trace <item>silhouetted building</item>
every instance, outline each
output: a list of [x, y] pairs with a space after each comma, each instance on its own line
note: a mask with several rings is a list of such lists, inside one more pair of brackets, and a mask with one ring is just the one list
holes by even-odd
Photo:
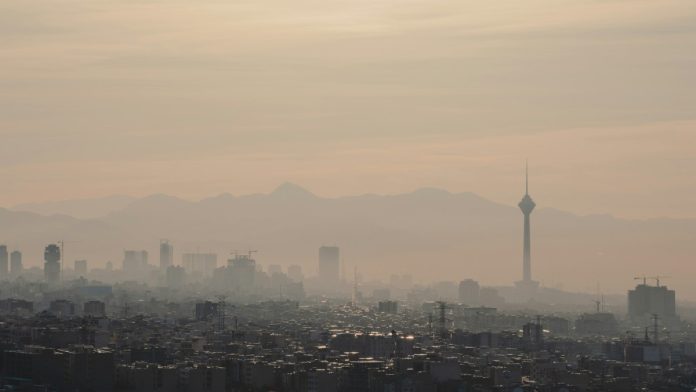
[[162, 240], [160, 243], [160, 268], [165, 271], [169, 266], [173, 265], [173, 254], [174, 256], [173, 246], [166, 240]]
[[113, 295], [113, 289], [111, 285], [95, 284], [80, 286], [77, 288], [80, 295], [88, 299], [105, 299]]
[[470, 305], [478, 305], [480, 300], [480, 288], [479, 283], [471, 279], [467, 279], [459, 282], [459, 301], [465, 304]]
[[298, 265], [290, 265], [288, 268], [287, 274], [289, 278], [295, 282], [302, 282], [304, 279], [303, 270], [302, 272], [302, 267]]
[[546, 329], [557, 335], [567, 335], [570, 331], [570, 323], [568, 319], [560, 317], [554, 316], [546, 316], [541, 319]]
[[76, 275], [81, 276], [86, 276], [88, 271], [87, 262], [87, 260], [75, 260], [74, 265], [74, 271]]
[[166, 271], [166, 285], [171, 288], [180, 288], [184, 286], [186, 278], [186, 272], [184, 268], [179, 266], [169, 266]]
[[48, 390], [50, 385], [50, 390], [63, 391], [112, 391], [114, 387], [115, 364], [114, 355], [111, 351], [96, 349], [90, 346], [74, 346], [69, 349], [55, 349], [38, 346], [27, 346], [20, 350], [5, 351], [4, 361], [7, 365], [4, 370], [4, 376], [8, 379], [13, 381], [20, 380], [29, 381], [35, 385], [42, 385], [43, 389], [34, 388], [20, 389], [23, 390]]
[[186, 269], [187, 273], [199, 275], [203, 277], [210, 277], [215, 269], [217, 268], [217, 254], [211, 253], [184, 253], [182, 256], [182, 266]]
[[22, 272], [23, 268], [22, 259], [22, 253], [18, 251], [13, 251], [10, 256], [10, 272], [12, 276], [19, 276]]
[[303, 300], [305, 297], [304, 285], [303, 282], [297, 282], [289, 281], [285, 286], [283, 290], [283, 294], [288, 298], [292, 300], [297, 300], [295, 301]]
[[206, 301], [201, 303], [197, 303], [195, 307], [195, 314], [196, 320], [212, 320], [218, 313], [218, 303], [209, 301]]
[[141, 251], [129, 250], [124, 251], [123, 270], [125, 274], [132, 275], [136, 275], [140, 273], [144, 270], [147, 265], [148, 261], [148, 252], [143, 250]]
[[84, 303], [83, 308], [83, 313], [87, 316], [102, 317], [106, 315], [106, 307], [104, 302], [95, 300], [91, 300], [93, 301], [88, 301]]
[[665, 286], [651, 286], [644, 283], [639, 285], [633, 290], [629, 290], [628, 295], [628, 314], [630, 318], [635, 319], [650, 317], [655, 314], [664, 319], [676, 318], [675, 290], [670, 290]]
[[75, 315], [75, 305], [73, 302], [63, 299], [58, 299], [60, 300], [55, 300], [50, 303], [49, 307], [49, 311], [53, 314], [57, 316], [67, 317]]
[[611, 313], [597, 312], [599, 313], [590, 313], [581, 315], [575, 322], [575, 329], [577, 334], [592, 335], [605, 335], [609, 336], [614, 335], [618, 332], [618, 323], [614, 315]]
[[10, 298], [0, 300], [0, 313], [5, 314], [23, 314], [27, 315], [33, 313], [33, 302], [28, 301], [20, 299]]
[[9, 274], [9, 256], [7, 248], [5, 245], [0, 245], [0, 279], [4, 279], [8, 278]]
[[340, 251], [338, 246], [323, 246], [319, 248], [318, 276], [322, 284], [326, 286], [331, 286], [337, 284], [340, 280]]
[[45, 247], [44, 258], [45, 262], [44, 267], [44, 272], [45, 280], [49, 283], [56, 283], [60, 281], [60, 277], [61, 267], [60, 263], [61, 259], [61, 254], [60, 249], [57, 244], [52, 244]]
[[233, 287], [244, 292], [250, 292], [254, 287], [256, 272], [256, 261], [249, 256], [251, 255], [237, 255], [232, 259], [228, 259], [228, 275]]
[[523, 325], [523, 340], [532, 345], [541, 345], [543, 342], [543, 326], [538, 319], [537, 322], [533, 322], [527, 323]]
[[387, 313], [394, 314], [398, 313], [398, 302], [394, 301], [380, 301], [378, 304], [378, 311], [382, 313]]
[[499, 293], [495, 288], [489, 287], [482, 287], [479, 292], [479, 301], [480, 305], [491, 307], [501, 307], [505, 302], [505, 300]]

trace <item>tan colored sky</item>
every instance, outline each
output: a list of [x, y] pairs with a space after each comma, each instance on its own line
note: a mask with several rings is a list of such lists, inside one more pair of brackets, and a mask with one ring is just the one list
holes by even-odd
[[426, 186], [473, 192], [500, 202], [514, 203], [520, 198], [523, 160], [531, 159], [533, 194], [539, 204], [581, 213], [610, 213], [625, 217], [696, 217], [696, 113], [696, 23], [696, 3], [690, 0], [643, 1], [535, 0], [521, 1], [405, 0], [278, 0], [274, 1], [192, 0], [127, 1], [11, 0], [0, 2], [0, 180], [3, 184], [0, 205], [121, 194], [142, 195], [161, 192], [195, 199], [222, 192], [243, 193], [267, 191], [284, 181], [294, 181], [323, 196], [367, 193], [395, 193]]

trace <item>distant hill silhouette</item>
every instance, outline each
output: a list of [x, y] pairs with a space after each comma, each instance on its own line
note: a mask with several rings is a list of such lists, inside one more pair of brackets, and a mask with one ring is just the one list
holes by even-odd
[[[157, 264], [159, 239], [167, 238], [174, 244], [176, 263], [184, 251], [206, 250], [219, 253], [221, 262], [233, 250], [259, 249], [257, 259], [262, 264], [302, 264], [307, 276], [315, 273], [317, 248], [324, 243], [341, 245], [343, 259], [351, 269], [355, 264], [365, 276], [372, 274], [385, 279], [391, 274], [411, 273], [415, 279], [444, 280], [478, 279], [486, 284], [511, 284], [521, 276], [522, 216], [517, 207], [495, 203], [471, 193], [450, 193], [441, 189], [423, 188], [410, 193], [391, 195], [366, 195], [323, 199], [296, 185], [285, 183], [271, 193], [239, 196], [224, 194], [194, 202], [165, 195], [157, 195], [131, 200], [124, 205], [101, 203], [104, 215], [90, 219], [80, 219], [63, 215], [44, 216], [33, 213], [0, 210], [0, 240], [13, 249], [19, 247], [25, 254], [26, 264], [40, 265], [44, 244], [66, 239], [66, 256], [70, 266], [75, 258], [88, 258], [91, 266], [103, 265], [108, 259], [120, 266], [123, 248], [150, 250], [150, 263]], [[690, 278], [696, 271], [692, 264], [696, 255], [696, 220], [653, 219], [649, 220], [625, 220], [606, 215], [580, 216], [548, 208], [538, 200], [540, 207], [532, 216], [533, 268], [534, 278], [549, 286], [594, 292], [598, 283], [604, 292], [620, 292], [633, 285], [633, 277], [646, 274], [673, 276], [663, 283], [678, 288], [678, 296], [696, 297]], [[83, 215], [99, 203], [91, 201], [63, 202]], [[35, 209], [50, 212], [48, 206], [34, 205]], [[80, 202], [93, 207], [79, 212]]]

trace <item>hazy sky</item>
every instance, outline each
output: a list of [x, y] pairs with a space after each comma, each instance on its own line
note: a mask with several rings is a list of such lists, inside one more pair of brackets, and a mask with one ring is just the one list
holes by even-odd
[[523, 159], [530, 158], [532, 193], [538, 204], [581, 213], [610, 213], [624, 217], [696, 217], [696, 3], [692, 0], [520, 0], [502, 1], [430, 0], [187, 0], [116, 1], [2, 0], [0, 9], [0, 205], [122, 194], [139, 195], [162, 192], [192, 199], [228, 191], [235, 194], [268, 191], [284, 181], [294, 181], [323, 196], [368, 193], [397, 193], [427, 185], [477, 193], [497, 201], [514, 204], [521, 196]]

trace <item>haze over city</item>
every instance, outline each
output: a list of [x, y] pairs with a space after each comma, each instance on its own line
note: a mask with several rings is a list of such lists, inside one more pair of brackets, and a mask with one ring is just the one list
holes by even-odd
[[696, 4], [691, 0], [151, 0], [6, 0], [0, 6], [0, 391], [233, 392], [605, 392], [684, 392], [696, 390], [696, 76]]

